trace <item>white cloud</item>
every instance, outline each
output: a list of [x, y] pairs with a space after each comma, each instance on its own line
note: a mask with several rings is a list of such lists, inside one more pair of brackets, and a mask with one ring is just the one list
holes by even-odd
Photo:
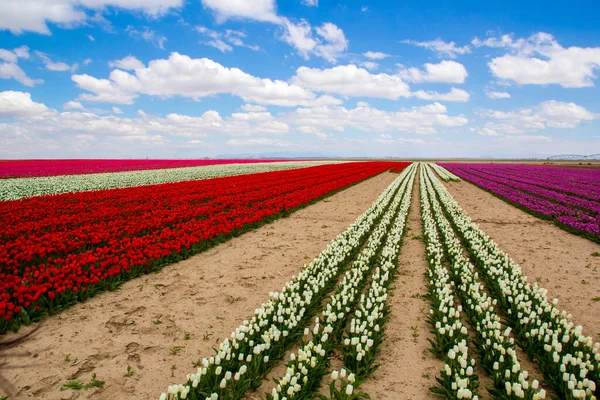
[[29, 49], [26, 45], [12, 50], [0, 49], [0, 60], [4, 60], [5, 62], [12, 63], [18, 63], [19, 58], [29, 59]]
[[247, 35], [243, 32], [229, 29], [224, 32], [218, 32], [202, 26], [197, 26], [195, 29], [200, 33], [211, 39], [203, 43], [216, 48], [223, 52], [228, 52], [233, 50], [232, 46], [245, 47], [256, 51], [260, 49], [260, 47], [256, 45], [248, 45], [243, 40]]
[[421, 82], [452, 83], [464, 83], [468, 74], [466, 68], [460, 63], [453, 61], [444, 60], [437, 64], [426, 63], [423, 70], [416, 68], [401, 69], [398, 73], [399, 76], [407, 81], [420, 83]]
[[250, 112], [262, 112], [267, 111], [267, 108], [263, 106], [250, 104], [244, 104], [241, 108], [242, 108], [242, 110]]
[[438, 38], [437, 39], [429, 41], [420, 42], [411, 40], [403, 40], [402, 43], [409, 44], [428, 49], [436, 52], [439, 57], [446, 57], [455, 58], [460, 55], [471, 53], [470, 47], [466, 45], [462, 47], [457, 47], [455, 42], [445, 42]]
[[332, 63], [338, 62], [337, 60], [348, 48], [348, 42], [342, 30], [334, 24], [328, 22], [315, 29], [316, 37], [313, 33], [313, 29], [306, 20], [301, 20], [297, 23], [294, 23], [287, 18], [283, 18], [284, 33], [281, 39], [294, 47], [303, 58], [308, 59], [310, 55], [321, 57]]
[[139, 60], [135, 56], [129, 55], [124, 58], [120, 60], [117, 60], [109, 62], [109, 67], [117, 68], [125, 70], [134, 70], [144, 68], [144, 64]]
[[316, 29], [317, 34], [323, 39], [322, 43], [317, 45], [314, 52], [318, 56], [322, 57], [330, 62], [335, 63], [338, 57], [346, 51], [348, 47], [348, 41], [345, 36], [343, 31], [334, 24], [328, 22], [317, 28]]
[[317, 7], [318, 5], [318, 0], [302, 0], [302, 4], [309, 7]]
[[[204, 7], [214, 12], [217, 23], [222, 23], [229, 19], [246, 19], [263, 22], [269, 22], [280, 26], [283, 31], [279, 38], [296, 49], [299, 54], [306, 59], [311, 55], [321, 57], [333, 63], [348, 49], [348, 42], [342, 30], [333, 23], [327, 22], [318, 27], [314, 28], [304, 19], [294, 22], [287, 18], [278, 15], [275, 0], [201, 0]], [[224, 52], [230, 51], [224, 40], [213, 38], [210, 44]], [[318, 0], [306, 0], [312, 4], [317, 5]]]
[[296, 84], [311, 89], [322, 92], [338, 94], [343, 96], [384, 98], [394, 100], [400, 97], [410, 97], [410, 87], [399, 77], [382, 73], [380, 74], [372, 74], [364, 69], [351, 64], [344, 66], [337, 66], [332, 68], [324, 69], [300, 67], [291, 81]]
[[256, 77], [246, 73], [237, 68], [228, 68], [207, 58], [193, 59], [188, 56], [172, 52], [169, 58], [150, 61], [146, 67], [137, 69], [133, 73], [117, 70], [112, 71], [108, 79], [99, 79], [86, 75], [75, 75], [71, 78], [83, 89], [95, 94], [81, 94], [80, 99], [88, 101], [110, 102], [117, 104], [131, 104], [138, 94], [164, 97], [181, 96], [196, 99], [217, 94], [226, 93], [240, 97], [246, 101], [265, 105], [296, 106], [300, 105], [307, 106], [331, 104], [338, 104], [342, 102], [329, 96], [318, 96], [302, 87], [282, 81]]
[[363, 61], [365, 62], [361, 62], [360, 65], [361, 66], [367, 69], [372, 71], [377, 69], [379, 66], [379, 64], [375, 62], [371, 61]]
[[[49, 58], [47, 54], [36, 50], [35, 52], [36, 56], [40, 58], [48, 70], [62, 72], [67, 71], [71, 71], [73, 67], [70, 65], [63, 62], [54, 62]], [[76, 66], [74, 69], [77, 70]]]
[[87, 36], [90, 41], [92, 42], [96, 41], [95, 40], [94, 36], [88, 34]]
[[573, 103], [568, 103], [552, 100], [543, 102], [534, 107], [520, 109], [511, 111], [485, 110], [481, 113], [482, 117], [486, 118], [492, 121], [486, 123], [480, 134], [490, 136], [497, 136], [503, 134], [522, 134], [530, 132], [552, 128], [570, 129], [578, 127], [582, 122], [594, 120], [600, 118], [600, 115], [591, 113], [583, 107]]
[[203, 5], [214, 12], [218, 23], [222, 23], [229, 19], [247, 19], [265, 22], [279, 23], [281, 19], [277, 16], [275, 0], [255, 0], [251, 1], [243, 0], [201, 0]]
[[390, 55], [382, 52], [378, 52], [368, 51], [364, 53], [363, 52], [363, 56], [373, 60], [381, 60], [386, 58]]
[[254, 138], [252, 139], [231, 139], [227, 141], [227, 144], [233, 146], [254, 147], [258, 146], [263, 147], [263, 146], [270, 147], [288, 147], [292, 145], [292, 143], [288, 141], [275, 140], [271, 139], [263, 138]]
[[85, 66], [89, 66], [87, 65], [91, 64], [92, 60], [91, 58], [88, 58], [84, 59], [84, 60], [82, 64]]
[[164, 43], [168, 40], [165, 36], [152, 30], [147, 27], [145, 27], [143, 31], [137, 29], [130, 25], [125, 30], [129, 35], [135, 38], [141, 39], [147, 42], [152, 44], [161, 49], [164, 49]]
[[32, 87], [37, 84], [45, 82], [41, 79], [33, 79], [27, 76], [27, 75], [17, 64], [11, 63], [4, 63], [0, 62], [0, 79], [14, 79], [19, 82], [28, 87]]
[[100, 102], [120, 104], [133, 104], [134, 99], [138, 97], [138, 95], [129, 91], [121, 89], [110, 80], [104, 79], [98, 79], [86, 74], [81, 75], [73, 75], [72, 78], [79, 88], [95, 93], [93, 95], [89, 94], [83, 94], [79, 96], [79, 99], [85, 101]]
[[557, 84], [566, 88], [577, 88], [594, 86], [597, 71], [600, 67], [600, 47], [583, 48], [574, 46], [567, 48], [562, 47], [553, 36], [547, 33], [539, 32], [527, 38], [514, 39], [512, 35], [504, 35], [499, 38], [493, 37], [482, 40], [475, 38], [472, 42], [474, 46], [480, 47], [484, 46], [505, 49], [509, 52], [503, 56], [494, 58], [488, 63], [490, 70], [494, 76], [506, 81], [524, 85], [529, 84], [540, 85]]
[[5, 91], [0, 93], [0, 117], [15, 117], [38, 116], [42, 116], [49, 112], [49, 110], [44, 104], [33, 102], [29, 93], [14, 91]]
[[107, 7], [113, 7], [133, 11], [141, 11], [154, 17], [162, 15], [172, 8], [181, 8], [184, 0], [24, 0], [3, 0], [0, 4], [0, 29], [8, 30], [15, 34], [19, 34], [28, 31], [47, 35], [51, 34], [48, 23], [69, 27], [84, 23], [88, 18], [84, 9], [102, 10]]
[[69, 101], [63, 105], [63, 109], [68, 110], [80, 109], [84, 109], [84, 107], [80, 102], [76, 101]]
[[465, 102], [469, 100], [470, 96], [466, 91], [454, 88], [448, 93], [428, 92], [422, 90], [412, 93], [408, 84], [404, 82], [400, 76], [382, 73], [378, 74], [373, 74], [363, 68], [351, 65], [340, 66], [324, 69], [300, 67], [291, 81], [298, 85], [315, 91], [353, 97], [369, 97], [395, 100], [401, 97], [416, 97], [423, 100], [440, 101], [450, 101]]
[[511, 98], [511, 96], [509, 93], [505, 92], [490, 91], [486, 91], [486, 96], [491, 99], [504, 99]]
[[326, 131], [343, 131], [347, 128], [353, 128], [368, 132], [403, 132], [417, 134], [436, 134], [439, 128], [461, 127], [467, 124], [468, 120], [462, 116], [451, 116], [447, 114], [447, 108], [438, 102], [429, 105], [392, 112], [378, 110], [367, 105], [351, 109], [340, 106], [328, 106], [308, 108], [301, 108], [291, 113], [283, 114], [282, 120], [296, 126], [303, 127], [311, 127]]
[[470, 94], [464, 90], [455, 88], [451, 88], [450, 92], [446, 93], [439, 93], [436, 91], [427, 91], [421, 90], [414, 92], [414, 96], [422, 100], [437, 101], [462, 102], [468, 102], [470, 98]]
[[115, 106], [112, 107], [112, 112], [115, 114], [123, 114], [123, 113], [122, 109], [119, 108]]
[[362, 6], [361, 8], [361, 12], [363, 12], [363, 13], [368, 11], [369, 10], [367, 6]]

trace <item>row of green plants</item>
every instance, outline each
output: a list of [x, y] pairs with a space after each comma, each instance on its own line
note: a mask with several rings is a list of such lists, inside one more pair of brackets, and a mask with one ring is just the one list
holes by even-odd
[[430, 176], [424, 169], [421, 182], [421, 190], [425, 191], [433, 211], [433, 218], [435, 222], [443, 240], [444, 252], [451, 266], [450, 273], [455, 284], [455, 293], [463, 305], [470, 324], [473, 328], [474, 338], [473, 343], [479, 355], [480, 366], [492, 379], [494, 386], [488, 389], [492, 398], [500, 400], [535, 399], [543, 399], [547, 396], [545, 389], [541, 388], [537, 380], [529, 381], [529, 373], [522, 368], [516, 352], [514, 339], [510, 334], [511, 329], [504, 326], [498, 313], [495, 308], [496, 301], [491, 298], [486, 292], [473, 265], [463, 254], [463, 248], [452, 227], [446, 218], [433, 189]]
[[545, 382], [562, 399], [595, 399], [599, 396], [598, 385], [600, 381], [600, 344], [584, 334], [582, 326], [572, 323], [570, 314], [558, 308], [558, 299], [548, 299], [547, 291], [535, 282], [531, 284], [518, 265], [487, 235], [468, 217], [457, 202], [431, 172], [427, 173], [444, 212], [469, 253], [478, 274], [485, 283], [491, 295], [497, 301], [496, 308], [503, 310], [505, 324], [510, 327], [517, 343], [538, 366], [544, 377]]
[[448, 399], [478, 399], [479, 376], [474, 371], [476, 363], [475, 359], [469, 355], [469, 331], [462, 321], [462, 307], [455, 295], [454, 284], [449, 271], [444, 262], [444, 249], [442, 243], [431, 208], [428, 190], [424, 190], [424, 167], [420, 166], [420, 191], [422, 227], [426, 246], [426, 257], [429, 264], [427, 275], [428, 298], [431, 304], [428, 320], [433, 328], [433, 339], [430, 339], [431, 351], [445, 362], [444, 368], [436, 378], [438, 385], [430, 388], [431, 392], [441, 395]]
[[[352, 315], [360, 314], [359, 300], [364, 297], [363, 292], [369, 279], [369, 273], [383, 262], [382, 255], [389, 248], [388, 243], [397, 240], [394, 230], [398, 227], [397, 220], [403, 220], [399, 226], [403, 227], [407, 215], [409, 196], [414, 178], [414, 168], [408, 168], [400, 189], [391, 206], [383, 217], [378, 227], [373, 231], [366, 244], [351, 267], [344, 275], [335, 293], [329, 300], [320, 316], [316, 318], [313, 328], [305, 330], [305, 337], [299, 350], [291, 355], [284, 375], [276, 381], [276, 385], [267, 396], [267, 400], [279, 400], [288, 399], [309, 400], [314, 398], [314, 392], [320, 385], [329, 368], [331, 354], [340, 344]], [[357, 369], [355, 364], [351, 367], [347, 366], [341, 374], [345, 375], [346, 368], [350, 371], [346, 378], [339, 379], [344, 389], [336, 390], [335, 384], [330, 386], [332, 398], [339, 400], [347, 397], [357, 398], [364, 394], [354, 393], [354, 388], [359, 385], [366, 376], [365, 371]], [[375, 344], [365, 337], [364, 346]], [[362, 361], [362, 351], [358, 357]]]
[[270, 293], [270, 299], [256, 310], [252, 318], [243, 322], [231, 335], [220, 344], [214, 356], [203, 359], [199, 368], [188, 375], [185, 383], [170, 385], [165, 393], [161, 394], [160, 399], [241, 399], [245, 393], [260, 386], [264, 377], [277, 361], [283, 358], [289, 348], [301, 339], [306, 329], [319, 310], [323, 301], [334, 288], [340, 276], [357, 255], [369, 236], [391, 206], [408, 174], [403, 173], [384, 191], [368, 210], [364, 213], [345, 231], [336, 237], [323, 252], [301, 270], [297, 277], [285, 284], [281, 291]]

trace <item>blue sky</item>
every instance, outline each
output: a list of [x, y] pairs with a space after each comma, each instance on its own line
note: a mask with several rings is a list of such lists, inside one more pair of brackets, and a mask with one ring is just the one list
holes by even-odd
[[600, 30], [596, 29], [600, 6], [591, 2], [547, 2], [527, 1], [431, 3], [425, 8], [422, 2], [291, 0], [63, 0], [5, 0], [0, 3], [0, 158], [126, 158], [130, 157], [183, 158], [244, 154], [271, 154], [386, 157], [545, 157], [557, 154], [600, 154], [600, 109], [598, 88], [600, 68]]

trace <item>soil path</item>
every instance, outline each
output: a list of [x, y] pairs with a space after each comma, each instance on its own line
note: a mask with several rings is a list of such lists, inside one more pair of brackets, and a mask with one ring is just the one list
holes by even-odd
[[421, 297], [427, 293], [425, 274], [428, 267], [425, 257], [425, 246], [422, 240], [422, 225], [420, 213], [419, 183], [417, 178], [413, 187], [412, 200], [404, 241], [399, 258], [398, 274], [395, 281], [393, 295], [390, 299], [391, 312], [389, 321], [386, 327], [386, 338], [382, 345], [378, 360], [379, 366], [376, 372], [360, 386], [359, 390], [368, 393], [373, 400], [399, 399], [412, 400], [429, 399], [433, 397], [428, 388], [436, 384], [435, 377], [444, 367], [443, 361], [439, 360], [429, 351], [430, 345], [428, 341], [431, 328], [426, 319], [430, 306], [428, 301]]
[[585, 334], [593, 337], [595, 341], [600, 341], [600, 257], [591, 254], [600, 254], [600, 245], [565, 231], [550, 222], [539, 219], [505, 202], [470, 183], [463, 181], [456, 183], [443, 183], [452, 195], [459, 203], [464, 210], [515, 262], [519, 263], [524, 273], [528, 277], [530, 282], [539, 281], [541, 286], [548, 290], [549, 298], [559, 298], [559, 308], [567, 311], [572, 314], [574, 323], [583, 325]]
[[[390, 173], [384, 173], [279, 220], [247, 233], [182, 262], [167, 267], [158, 273], [145, 276], [125, 283], [117, 292], [101, 294], [58, 315], [47, 318], [35, 336], [11, 351], [25, 357], [0, 357], [0, 366], [5, 361], [10, 363], [0, 371], [0, 375], [12, 385], [15, 393], [9, 398], [64, 399], [157, 399], [170, 383], [184, 383], [186, 374], [193, 370], [191, 362], [213, 354], [211, 348], [219, 343], [246, 319], [253, 315], [255, 308], [268, 299], [268, 292], [278, 290], [308, 262], [315, 257], [341, 232], [372, 204], [380, 194], [398, 175]], [[78, 391], [60, 389], [69, 379], [79, 379], [84, 383], [89, 382], [93, 373], [106, 384], [104, 388]], [[131, 373], [126, 377], [129, 365]]]

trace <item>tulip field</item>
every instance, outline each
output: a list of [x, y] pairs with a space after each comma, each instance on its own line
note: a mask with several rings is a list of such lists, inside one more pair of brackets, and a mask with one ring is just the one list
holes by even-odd
[[559, 226], [587, 237], [600, 243], [600, 170], [588, 169], [575, 169], [527, 165], [493, 164], [489, 165], [473, 164], [441, 164], [453, 173], [538, 216], [555, 221]]
[[[599, 324], [578, 325], [580, 318], [543, 286], [551, 280], [531, 279], [521, 266], [472, 218], [450, 192], [474, 186], [479, 196], [488, 196], [530, 218], [522, 209], [562, 234], [597, 247], [600, 240], [600, 174], [599, 170], [510, 164], [479, 164], [379, 161], [281, 161], [259, 162], [240, 160], [77, 160], [60, 162], [38, 161], [0, 162], [0, 183], [0, 334], [11, 338], [33, 325], [40, 327], [37, 337], [52, 336], [56, 342], [45, 369], [64, 370], [69, 382], [57, 384], [35, 368], [31, 378], [2, 370], [3, 358], [0, 352], [0, 399], [17, 398], [16, 390], [37, 398], [56, 398], [74, 387], [83, 398], [156, 398], [162, 400], [196, 399], [339, 400], [420, 398], [461, 399], [596, 399], [600, 394], [600, 315], [586, 316]], [[136, 333], [101, 332], [105, 325], [91, 313], [75, 321], [68, 317], [77, 309], [125, 290], [133, 315], [145, 308], [135, 300], [148, 280], [210, 251], [218, 254], [237, 237], [260, 231], [266, 247], [281, 221], [303, 211], [315, 232], [332, 222], [318, 220], [311, 207], [341, 198], [375, 179], [385, 181], [345, 229], [338, 232], [315, 258], [314, 253], [276, 288], [265, 275], [256, 290], [267, 290], [244, 319], [231, 321], [225, 313], [211, 323], [201, 314], [189, 314], [197, 334], [169, 330], [174, 321], [154, 317], [149, 327], [128, 318], [122, 325], [133, 327]], [[86, 323], [101, 335], [125, 335], [127, 369], [103, 380], [101, 365], [115, 362], [125, 350], [116, 348], [97, 357], [80, 349], [83, 366], [73, 373], [80, 360], [70, 363], [74, 347], [63, 341], [71, 323], [77, 334]], [[409, 354], [421, 341], [427, 345], [411, 367], [427, 385], [402, 396], [404, 377], [379, 373], [390, 348], [403, 346]], [[189, 361], [185, 370], [160, 362], [140, 368], [139, 354], [128, 353], [143, 335], [160, 331], [147, 345], [151, 352], [159, 352], [161, 338], [171, 355]], [[199, 286], [192, 294], [183, 287], [161, 292], [161, 284], [155, 282], [153, 296], [198, 296], [197, 307], [202, 311], [212, 282], [188, 277]], [[397, 303], [397, 299], [415, 298], [428, 331], [418, 333], [418, 325]], [[406, 288], [407, 265], [422, 265], [420, 288]], [[340, 205], [328, 207], [332, 220], [350, 211]], [[192, 351], [192, 343], [212, 342], [212, 352]], [[411, 325], [412, 339], [398, 338], [394, 330]], [[156, 384], [162, 388], [142, 395], [129, 389]], [[80, 376], [98, 367], [89, 387], [80, 383]], [[208, 329], [225, 320], [222, 334], [213, 338]], [[364, 388], [368, 381], [384, 387], [376, 396]], [[429, 356], [436, 369], [424, 371], [418, 363]], [[303, 245], [295, 240], [276, 249], [282, 253]], [[600, 285], [581, 279], [592, 298]], [[406, 315], [407, 321], [391, 324], [391, 315]], [[15, 389], [4, 396], [2, 381], [7, 380]], [[211, 264], [201, 264], [193, 274], [201, 275]], [[307, 241], [314, 232], [296, 232]], [[263, 275], [259, 263], [250, 275]], [[217, 292], [232, 288], [219, 282]], [[231, 297], [230, 303], [246, 301], [241, 297]], [[21, 349], [34, 353], [26, 342]], [[405, 253], [409, 246], [418, 252]]]

